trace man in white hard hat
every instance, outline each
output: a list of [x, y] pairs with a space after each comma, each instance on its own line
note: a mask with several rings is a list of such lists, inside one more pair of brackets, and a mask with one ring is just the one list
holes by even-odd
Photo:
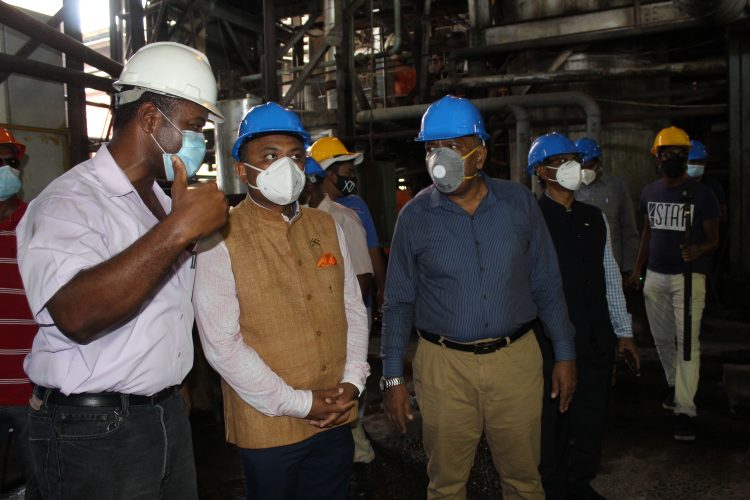
[[[227, 200], [212, 182], [187, 190], [187, 180], [202, 163], [206, 145], [201, 131], [209, 118], [218, 122], [223, 118], [216, 106], [217, 85], [205, 54], [177, 43], [156, 43], [143, 47], [126, 64], [115, 88], [114, 134], [110, 143], [102, 146], [93, 159], [81, 163], [52, 182], [32, 203], [17, 230], [19, 265], [31, 309], [40, 328], [23, 366], [35, 386], [30, 409], [30, 442], [36, 477], [43, 495], [49, 498], [130, 499], [134, 498], [197, 499], [197, 493], [190, 424], [177, 388], [192, 366], [193, 354], [192, 335], [193, 243], [223, 227], [227, 216]], [[158, 187], [156, 178], [173, 180], [171, 201]]]

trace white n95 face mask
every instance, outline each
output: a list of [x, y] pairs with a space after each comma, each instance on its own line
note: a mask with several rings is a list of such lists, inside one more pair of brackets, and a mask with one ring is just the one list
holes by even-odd
[[597, 174], [596, 170], [590, 169], [582, 169], [581, 171], [582, 183], [585, 185], [589, 185], [595, 181]]
[[472, 178], [477, 175], [465, 177], [465, 160], [481, 147], [477, 146], [464, 156], [449, 148], [443, 147], [436, 148], [426, 155], [426, 161], [428, 172], [437, 189], [443, 193], [451, 193], [459, 187], [464, 180]]
[[557, 182], [564, 188], [575, 192], [580, 186], [582, 182], [581, 164], [578, 161], [570, 160], [557, 167], [546, 167], [557, 171], [556, 172], [556, 179], [550, 179], [550, 181]]
[[248, 183], [248, 186], [261, 192], [266, 199], [275, 204], [280, 205], [288, 205], [297, 200], [305, 184], [305, 177], [304, 173], [290, 157], [284, 157], [278, 159], [271, 163], [267, 169], [263, 170], [247, 163], [242, 163], [246, 166], [260, 172], [256, 179], [257, 186]]

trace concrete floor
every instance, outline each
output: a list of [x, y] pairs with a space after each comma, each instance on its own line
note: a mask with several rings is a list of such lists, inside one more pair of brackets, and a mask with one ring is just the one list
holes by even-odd
[[[731, 415], [722, 380], [722, 367], [725, 363], [750, 362], [750, 335], [708, 328], [703, 336], [702, 379], [697, 399], [700, 415], [697, 421], [698, 439], [693, 443], [677, 443], [672, 437], [672, 414], [661, 409], [665, 382], [655, 351], [646, 339], [641, 339], [643, 363], [642, 376], [636, 379], [619, 361], [611, 399], [609, 429], [605, 440], [601, 472], [592, 485], [608, 499], [750, 499], [750, 414]], [[377, 459], [369, 465], [356, 465], [351, 477], [350, 499], [424, 499], [427, 481], [419, 422], [412, 423], [406, 436], [397, 435], [380, 410], [381, 398], [376, 386], [380, 375], [379, 363], [373, 362], [373, 373], [368, 382], [368, 409], [364, 424], [376, 450]], [[242, 499], [243, 479], [236, 451], [221, 442], [221, 424], [195, 421], [194, 437], [198, 464], [200, 494], [202, 499]], [[500, 499], [499, 484], [486, 444], [482, 441], [468, 485], [469, 499]], [[376, 355], [379, 338], [372, 338], [371, 355]]]
[[[741, 407], [736, 415], [731, 413], [723, 379], [723, 366], [728, 363], [750, 365], [750, 331], [747, 326], [736, 329], [736, 323], [708, 322], [702, 334], [702, 378], [697, 400], [700, 415], [697, 420], [698, 439], [690, 444], [675, 442], [672, 437], [672, 415], [662, 410], [660, 405], [665, 385], [661, 368], [642, 320], [636, 317], [636, 338], [642, 349], [642, 376], [636, 379], [619, 361], [611, 399], [609, 427], [604, 446], [601, 472], [592, 485], [608, 499], [750, 499], [750, 413]], [[364, 423], [375, 447], [377, 458], [369, 465], [355, 465], [350, 484], [350, 499], [424, 499], [427, 481], [419, 422], [412, 423], [408, 435], [398, 436], [382, 414], [380, 393], [377, 389], [381, 366], [376, 359], [379, 341], [377, 336], [371, 340], [371, 361], [373, 372], [368, 382], [368, 408]], [[243, 499], [244, 481], [236, 449], [224, 442], [222, 423], [210, 412], [194, 412], [192, 416], [200, 498], [206, 500]], [[470, 499], [501, 499], [498, 480], [485, 442], [480, 445], [468, 487]], [[11, 459], [4, 491], [0, 495], [1, 500], [22, 498], [22, 487], [13, 484], [19, 478]]]

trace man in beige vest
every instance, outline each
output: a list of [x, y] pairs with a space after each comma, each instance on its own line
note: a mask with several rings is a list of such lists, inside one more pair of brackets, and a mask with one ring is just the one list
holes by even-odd
[[357, 418], [356, 400], [370, 371], [366, 361], [368, 332], [366, 313], [342, 232], [330, 215], [315, 209], [301, 208], [297, 200], [304, 183], [305, 148], [311, 139], [295, 113], [272, 102], [252, 108], [243, 119], [233, 151], [238, 175], [249, 188], [248, 197], [232, 211], [223, 235], [198, 256], [194, 302], [201, 340], [208, 360], [222, 377], [227, 440], [239, 446], [245, 472], [247, 499], [346, 499], [354, 446], [349, 423]]

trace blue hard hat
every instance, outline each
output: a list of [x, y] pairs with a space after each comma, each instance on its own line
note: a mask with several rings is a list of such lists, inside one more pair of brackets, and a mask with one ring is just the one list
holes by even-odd
[[691, 148], [688, 157], [688, 161], [693, 160], [707, 160], [707, 154], [705, 146], [702, 142], [695, 140], [691, 140]]
[[310, 135], [305, 129], [298, 115], [292, 110], [285, 108], [274, 102], [270, 102], [255, 106], [246, 113], [238, 129], [238, 137], [233, 145], [232, 154], [234, 159], [240, 162], [240, 149], [244, 142], [260, 134], [277, 132], [282, 133], [289, 133], [298, 135], [306, 149], [310, 144]]
[[573, 153], [578, 154], [579, 152], [574, 143], [564, 135], [556, 132], [552, 132], [541, 136], [534, 140], [529, 151], [528, 156], [527, 174], [532, 175], [536, 167], [548, 158], [556, 155]]
[[326, 172], [317, 161], [313, 158], [308, 156], [305, 161], [304, 172], [306, 176], [325, 176]]
[[446, 95], [429, 106], [422, 118], [420, 131], [415, 141], [422, 142], [448, 139], [472, 135], [476, 135], [487, 141], [490, 137], [486, 130], [479, 110], [467, 99], [450, 95]]
[[597, 141], [590, 138], [585, 137], [578, 140], [575, 144], [582, 158], [582, 162], [585, 163], [593, 159], [597, 159], [601, 157], [601, 149]]

